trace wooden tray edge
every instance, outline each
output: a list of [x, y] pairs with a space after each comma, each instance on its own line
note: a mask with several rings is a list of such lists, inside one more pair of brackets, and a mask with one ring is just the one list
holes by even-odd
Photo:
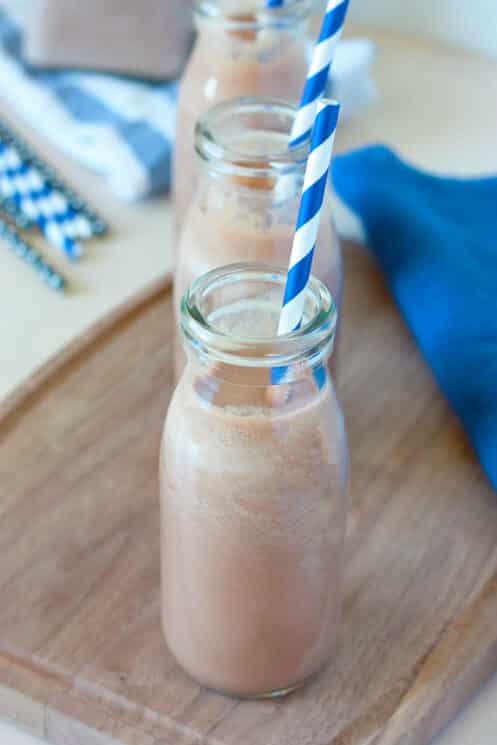
[[113, 331], [115, 327], [141, 311], [143, 307], [155, 301], [171, 288], [172, 276], [168, 274], [158, 278], [131, 296], [104, 316], [97, 320], [38, 368], [28, 378], [24, 380], [4, 399], [0, 403], [0, 425], [4, 424], [17, 411], [27, 405], [30, 399], [49, 383], [52, 377], [75, 359], [103, 336]]
[[[137, 711], [133, 708], [128, 717], [119, 718], [109, 709], [108, 702], [100, 698], [98, 689], [92, 692], [92, 686], [79, 688], [84, 680], [30, 662], [0, 649], [0, 719], [49, 745], [65, 745], [69, 742], [87, 745], [124, 745], [128, 743], [155, 743], [158, 737], [162, 745], [176, 745], [180, 740], [185, 745], [196, 745], [200, 742], [214, 745], [210, 738], [200, 739], [173, 721], [168, 722], [164, 731], [156, 737], [154, 733], [155, 720], [137, 717]], [[32, 694], [35, 690], [44, 692], [38, 699]]]
[[[410, 745], [423, 745], [433, 739], [472, 698], [497, 669], [497, 645], [487, 646], [485, 641], [488, 628], [494, 621], [497, 608], [497, 573], [486, 581], [470, 606], [456, 616], [440, 636], [432, 652], [428, 654], [397, 704], [395, 712], [379, 730], [371, 726], [377, 712], [369, 711], [350, 731], [343, 733], [336, 743], [349, 742], [349, 737], [367, 733], [367, 742], [371, 745], [396, 745], [400, 742]], [[63, 675], [55, 676], [53, 683], [61, 685], [60, 689], [50, 695], [47, 689], [46, 701], [36, 701], [27, 692], [25, 683], [15, 684], [19, 675], [28, 676], [30, 682], [38, 687], [54, 678], [53, 673], [25, 665], [0, 651], [2, 666], [0, 673], [0, 717], [36, 736], [57, 745], [62, 745], [67, 737], [84, 737], [83, 741], [89, 745], [124, 745], [128, 736], [148, 738], [151, 732], [135, 722], [105, 717], [105, 723], [97, 726], [87, 705], [98, 705], [97, 701], [77, 696], [80, 706], [78, 719], [71, 715], [64, 704], [74, 698], [73, 681], [65, 681]], [[180, 733], [172, 722], [171, 731], [162, 733], [160, 741], [165, 745], [175, 742]], [[14, 704], [1, 694], [8, 690], [14, 697]], [[450, 702], [447, 695], [449, 690], [456, 691], [455, 701]], [[211, 743], [209, 736], [194, 739], [200, 743]], [[115, 738], [115, 726], [122, 731], [120, 739]], [[443, 663], [447, 658], [451, 661], [447, 672]], [[194, 743], [183, 733], [187, 744]], [[67, 690], [62, 684], [69, 682]]]
[[456, 614], [420, 665], [414, 679], [408, 686], [396, 708], [395, 712], [372, 740], [370, 745], [396, 745], [400, 742], [410, 745], [424, 745], [440, 734], [471, 701], [481, 688], [497, 671], [497, 643], [488, 645], [489, 628], [494, 624], [497, 611], [497, 573], [487, 579], [468, 607]]

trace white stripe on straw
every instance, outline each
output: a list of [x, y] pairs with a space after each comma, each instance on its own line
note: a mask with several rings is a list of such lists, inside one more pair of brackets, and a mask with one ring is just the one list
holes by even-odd
[[279, 321], [278, 334], [283, 335], [298, 329], [302, 321], [307, 286], [311, 271], [312, 263], [331, 160], [340, 107], [337, 101], [323, 100], [317, 103], [318, 111], [313, 129], [309, 156], [306, 168], [297, 224], [293, 242], [282, 308]]
[[298, 112], [293, 125], [290, 137], [290, 147], [295, 147], [308, 138], [313, 127], [319, 100], [325, 94], [330, 69], [334, 56], [344, 25], [349, 4], [349, 0], [329, 0], [326, 9], [319, 37], [314, 48], [312, 59]]

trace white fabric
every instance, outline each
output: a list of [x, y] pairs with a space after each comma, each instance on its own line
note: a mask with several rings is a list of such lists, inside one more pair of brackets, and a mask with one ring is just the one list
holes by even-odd
[[37, 84], [25, 73], [20, 65], [0, 49], [0, 93], [24, 119], [53, 144], [85, 165], [105, 175], [109, 180], [111, 186], [118, 195], [127, 200], [137, 199], [149, 192], [149, 176], [146, 169], [125, 142], [116, 133], [112, 126], [80, 123], [66, 111], [49, 89]]

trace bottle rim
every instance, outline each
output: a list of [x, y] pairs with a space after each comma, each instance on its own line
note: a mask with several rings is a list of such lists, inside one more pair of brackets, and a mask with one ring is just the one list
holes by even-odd
[[181, 328], [186, 343], [200, 355], [212, 361], [239, 366], [270, 368], [299, 366], [314, 367], [322, 363], [332, 352], [337, 320], [336, 305], [328, 288], [314, 276], [310, 277], [306, 292], [306, 297], [304, 321], [301, 327], [287, 334], [266, 336], [234, 335], [221, 330], [209, 317], [205, 309], [213, 304], [213, 293], [226, 291], [232, 285], [243, 282], [248, 291], [247, 297], [253, 300], [256, 296], [254, 288], [267, 288], [261, 297], [266, 297], [271, 288], [283, 297], [287, 271], [262, 263], [239, 263], [214, 269], [197, 279], [185, 293], [181, 303]]
[[254, 9], [238, 13], [223, 7], [220, 0], [194, 0], [194, 14], [197, 19], [204, 22], [221, 23], [226, 30], [232, 32], [255, 32], [269, 28], [278, 29], [283, 29], [291, 27], [307, 19], [312, 14], [318, 0], [287, 0], [280, 6], [268, 7], [265, 0], [254, 0]]
[[[270, 97], [239, 97], [221, 103], [213, 107], [197, 121], [195, 128], [195, 148], [197, 155], [210, 169], [220, 173], [247, 178], [261, 178], [299, 172], [304, 173], [310, 146], [310, 136], [292, 148], [287, 147], [291, 132], [299, 107], [282, 99]], [[247, 136], [247, 146], [235, 145], [229, 142], [229, 137], [223, 134], [238, 121], [242, 128], [244, 119], [252, 123], [246, 126], [248, 133], [253, 137]], [[254, 135], [268, 132], [282, 135], [281, 145], [270, 150], [265, 147], [258, 151], [254, 148]], [[258, 117], [265, 122], [265, 126], [254, 124]]]

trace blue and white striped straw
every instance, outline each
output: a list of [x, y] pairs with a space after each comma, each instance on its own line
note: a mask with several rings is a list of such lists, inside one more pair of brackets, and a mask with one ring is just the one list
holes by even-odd
[[14, 254], [32, 268], [39, 278], [55, 291], [64, 292], [66, 283], [65, 278], [60, 274], [58, 270], [45, 261], [40, 253], [22, 238], [20, 234], [6, 222], [0, 218], [0, 238], [4, 239], [8, 247], [12, 250]]
[[13, 146], [0, 141], [0, 190], [5, 197], [10, 197], [22, 213], [36, 222], [50, 243], [60, 249], [71, 259], [79, 258], [82, 253], [81, 246], [75, 242], [74, 237], [90, 238], [91, 230], [86, 220], [77, 215], [70, 207], [62, 194], [52, 189], [41, 177], [35, 168], [22, 160]]
[[71, 207], [63, 194], [49, 185], [35, 167], [23, 161], [14, 147], [0, 142], [0, 175], [4, 180], [4, 190], [10, 191], [9, 196], [15, 200], [25, 196], [29, 197], [33, 213], [29, 216], [35, 219], [42, 216], [48, 219], [53, 219], [63, 227], [65, 232], [69, 237], [87, 240], [92, 237], [92, 230], [91, 225], [85, 216], [79, 214]]
[[308, 138], [314, 125], [318, 102], [325, 92], [328, 80], [330, 69], [334, 56], [344, 25], [349, 4], [349, 0], [328, 0], [319, 37], [313, 51], [312, 59], [298, 112], [293, 125], [290, 137], [290, 147], [295, 147]]
[[291, 254], [278, 330], [279, 335], [290, 333], [298, 329], [302, 321], [306, 290], [311, 271], [313, 257], [331, 160], [340, 107], [339, 102], [323, 99], [317, 103], [318, 111], [312, 132], [310, 151], [306, 167], [302, 194]]

